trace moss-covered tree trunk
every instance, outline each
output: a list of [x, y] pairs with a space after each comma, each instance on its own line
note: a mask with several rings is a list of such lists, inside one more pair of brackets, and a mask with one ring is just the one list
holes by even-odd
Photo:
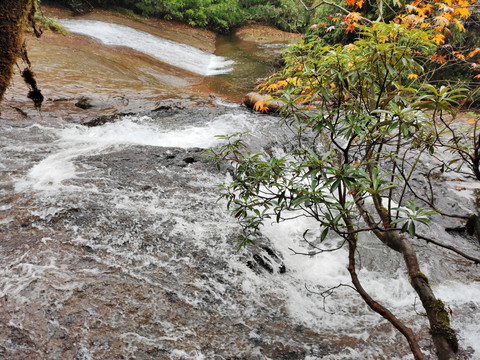
[[[457, 359], [458, 343], [455, 331], [450, 326], [450, 322], [449, 315], [445, 306], [442, 301], [436, 298], [429, 284], [429, 280], [420, 270], [416, 252], [411, 242], [397, 231], [381, 231], [376, 229], [376, 224], [372, 220], [371, 216], [365, 209], [361, 201], [356, 201], [365, 221], [374, 229], [373, 232], [384, 244], [402, 255], [406, 265], [411, 284], [421, 301], [426, 313], [430, 326], [430, 330], [432, 338], [437, 354], [439, 360], [453, 360]], [[373, 200], [375, 208], [383, 222], [388, 223], [389, 219], [388, 214], [382, 204], [382, 199], [378, 196], [373, 195]]]
[[13, 72], [13, 67], [17, 58], [20, 53], [22, 45], [23, 32], [28, 22], [28, 16], [36, 0], [0, 0], [0, 101], [2, 101], [5, 92], [10, 82]]

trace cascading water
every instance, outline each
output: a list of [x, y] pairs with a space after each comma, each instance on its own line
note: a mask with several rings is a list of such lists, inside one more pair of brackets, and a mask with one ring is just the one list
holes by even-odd
[[62, 19], [58, 21], [71, 32], [88, 36], [96, 39], [107, 45], [120, 46], [128, 47], [156, 58], [163, 62], [201, 75], [208, 76], [231, 72], [234, 62], [225, 58], [208, 53], [191, 46], [164, 39], [145, 32], [121, 25], [91, 20], [82, 20]]
[[[371, 311], [349, 287], [339, 287], [325, 301], [318, 293], [341, 284], [350, 284], [345, 250], [313, 256], [292, 255], [291, 248], [303, 253], [310, 250], [301, 239], [306, 227], [318, 232], [318, 224], [304, 218], [279, 224], [266, 224], [255, 244], [236, 252], [234, 241], [241, 231], [218, 198], [217, 184], [230, 179], [227, 171], [220, 172], [206, 161], [201, 149], [219, 143], [218, 134], [251, 131], [249, 146], [253, 152], [281, 153], [290, 135], [281, 131], [277, 117], [254, 114], [241, 107], [218, 105], [179, 110], [162, 110], [136, 115], [123, 116], [115, 122], [92, 128], [65, 122], [34, 122], [26, 118], [21, 121], [1, 118], [0, 126], [0, 357], [11, 359], [219, 359], [410, 359], [407, 343], [387, 322]], [[478, 271], [473, 265], [437, 248], [419, 246], [424, 268], [436, 293], [452, 310], [452, 325], [458, 332], [463, 358], [478, 359], [480, 324]], [[428, 340], [427, 322], [410, 286], [399, 257], [366, 235], [361, 240], [359, 276], [368, 291], [426, 339], [420, 344], [433, 359], [434, 350]], [[434, 225], [431, 231], [454, 242], [466, 252], [479, 253], [478, 246], [469, 239], [447, 234], [440, 225]], [[328, 238], [324, 246], [335, 246], [340, 239]]]
[[[2, 329], [0, 352], [8, 358], [75, 358], [256, 359], [326, 359], [409, 358], [405, 341], [378, 315], [369, 311], [350, 288], [339, 288], [326, 301], [308, 290], [318, 292], [349, 281], [344, 250], [313, 257], [293, 256], [289, 248], [306, 249], [300, 240], [306, 226], [315, 229], [316, 225], [306, 220], [265, 227], [257, 245], [236, 253], [233, 242], [240, 230], [217, 199], [216, 184], [229, 179], [205, 163], [198, 149], [216, 144], [216, 134], [250, 130], [257, 136], [251, 143], [256, 147], [282, 144], [285, 135], [278, 132], [277, 119], [269, 116], [258, 117], [240, 108], [220, 107], [125, 117], [114, 123], [94, 128], [67, 124], [57, 126], [3, 122], [1, 135], [2, 201], [1, 293]], [[426, 320], [413, 311], [415, 297], [401, 268], [401, 260], [394, 254], [382, 249], [385, 260], [372, 268], [369, 257], [378, 252], [375, 242], [365, 238], [366, 248], [372, 249], [361, 254], [363, 266], [360, 275], [370, 292], [418, 330], [426, 327]], [[479, 282], [465, 284], [456, 279], [444, 279], [442, 274], [429, 274], [436, 282], [436, 291], [454, 311], [453, 324], [459, 331], [462, 347], [480, 352], [475, 338], [480, 324], [477, 299], [480, 294]], [[273, 274], [261, 266], [249, 268], [255, 254], [273, 262]], [[280, 274], [280, 264], [264, 249], [273, 249], [282, 259], [287, 271]], [[458, 269], [453, 256], [442, 259]], [[444, 253], [432, 251], [432, 262]]]

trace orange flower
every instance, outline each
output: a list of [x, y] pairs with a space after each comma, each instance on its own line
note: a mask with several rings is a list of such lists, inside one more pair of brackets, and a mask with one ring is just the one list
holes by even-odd
[[263, 113], [263, 112], [267, 112], [269, 108], [268, 107], [264, 100], [265, 99], [260, 99], [262, 100], [259, 100], [255, 103], [253, 108], [255, 111], [259, 111]]
[[272, 84], [268, 86], [266, 90], [268, 91], [266, 92], [277, 91], [278, 89], [278, 85], [276, 84]]
[[464, 27], [462, 23], [457, 20], [459, 19], [454, 19], [454, 21], [457, 25], [458, 28], [460, 32], [464, 31]]
[[467, 19], [470, 16], [470, 12], [468, 8], [464, 7], [459, 7], [461, 8], [457, 8], [454, 10], [455, 14], [459, 15], [461, 17], [459, 18], [463, 18]]
[[361, 14], [357, 12], [351, 12], [347, 17], [350, 21], [355, 22], [359, 22], [362, 18]]
[[426, 5], [422, 7], [422, 8], [426, 14], [430, 14], [431, 12], [432, 7], [433, 9], [433, 5], [431, 4], [426, 4]]
[[443, 55], [439, 55], [441, 56], [438, 56], [437, 62], [441, 63], [445, 63], [447, 61], [445, 56]]
[[345, 32], [348, 34], [350, 32], [354, 32], [356, 24], [355, 26], [355, 24], [351, 24], [349, 25], [348, 25]]
[[437, 45], [443, 44], [445, 41], [445, 36], [441, 34], [435, 34], [432, 39]]
[[416, 74], [412, 74], [414, 73], [408, 75], [408, 79], [410, 79], [414, 80], [418, 78], [418, 75]]
[[475, 56], [479, 51], [480, 53], [480, 48], [476, 48], [476, 49], [470, 52], [467, 56], [469, 58]]

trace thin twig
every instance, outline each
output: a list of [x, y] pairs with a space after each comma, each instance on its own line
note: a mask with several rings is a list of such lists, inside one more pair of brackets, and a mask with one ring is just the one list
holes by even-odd
[[[323, 5], [328, 5], [336, 8], [348, 14], [352, 13], [351, 12], [338, 4], [323, 0], [318, 3], [314, 6], [310, 8], [305, 4], [303, 0], [300, 0], [300, 1], [306, 10], [309, 11], [315, 10], [317, 8]], [[374, 23], [370, 20], [366, 18], [363, 17], [360, 19], [371, 25]]]
[[337, 247], [332, 249], [321, 249], [317, 247], [311, 243], [309, 241], [305, 240], [308, 244], [317, 250], [318, 251], [314, 251], [306, 253], [299, 252], [291, 248], [288, 249], [291, 251], [292, 251], [293, 255], [300, 255], [313, 256], [321, 253], [328, 252], [332, 252], [336, 251], [340, 249], [345, 245], [346, 241], [343, 241], [340, 246]]
[[309, 292], [313, 294], [321, 296], [323, 300], [323, 309], [326, 313], [330, 314], [334, 314], [334, 312], [330, 312], [326, 310], [326, 298], [333, 294], [334, 290], [339, 288], [342, 287], [347, 287], [354, 290], [354, 291], [358, 291], [352, 286], [347, 284], [340, 284], [336, 286], [330, 288], [324, 291], [320, 292], [318, 292], [308, 289], [307, 285], [305, 283], [305, 289]]
[[480, 258], [478, 258], [468, 255], [454, 247], [453, 246], [440, 243], [434, 239], [423, 236], [416, 233], [415, 236], [420, 239], [424, 240], [428, 243], [431, 243], [435, 245], [449, 250], [473, 262], [477, 265], [480, 264]]

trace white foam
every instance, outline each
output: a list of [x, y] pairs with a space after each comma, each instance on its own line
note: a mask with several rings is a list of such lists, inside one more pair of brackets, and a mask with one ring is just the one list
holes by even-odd
[[204, 148], [212, 146], [218, 143], [217, 134], [226, 133], [232, 131], [241, 124], [244, 119], [240, 117], [221, 116], [205, 123], [199, 126], [191, 125], [172, 130], [164, 130], [163, 126], [154, 122], [147, 115], [140, 118], [133, 116], [126, 116], [122, 120], [99, 127], [90, 127], [79, 126], [67, 128], [59, 132], [59, 134], [64, 142], [71, 141], [89, 143], [108, 146], [119, 144], [126, 145], [138, 145], [187, 148], [194, 147], [200, 147]]
[[231, 72], [234, 62], [223, 57], [213, 55], [191, 46], [164, 39], [145, 32], [121, 25], [90, 20], [82, 20], [62, 19], [58, 20], [65, 28], [71, 32], [88, 36], [96, 39], [107, 45], [127, 47], [152, 56], [166, 63], [201, 75], [208, 76]]
[[[74, 179], [77, 175], [77, 170], [73, 162], [77, 157], [101, 153], [109, 148], [135, 145], [188, 148], [196, 147], [205, 148], [214, 146], [221, 142], [217, 135], [247, 130], [251, 125], [252, 118], [245, 114], [224, 114], [204, 123], [195, 125], [187, 125], [173, 129], [165, 129], [166, 125], [156, 122], [148, 116], [139, 117], [135, 116], [127, 116], [115, 122], [97, 127], [87, 127], [79, 125], [71, 125], [63, 129], [53, 129], [59, 138], [56, 143], [59, 149], [51, 155], [42, 160], [31, 169], [25, 178], [17, 181], [15, 187], [17, 191], [25, 191], [29, 188], [39, 191], [57, 190], [67, 179]], [[75, 190], [75, 186], [70, 186], [70, 190]]]
[[[287, 270], [285, 274], [256, 273], [247, 268], [246, 260], [237, 254], [230, 255], [233, 224], [224, 209], [190, 212], [217, 198], [209, 188], [220, 181], [193, 168], [185, 168], [185, 172], [192, 171], [192, 183], [205, 185], [206, 191], [179, 197], [168, 190], [137, 193], [132, 189], [108, 188], [99, 201], [110, 199], [109, 211], [127, 211], [132, 218], [151, 216], [149, 233], [155, 233], [167, 243], [170, 238], [195, 239], [195, 253], [206, 251], [214, 259], [227, 257], [230, 262], [215, 274], [183, 280], [185, 287], [174, 287], [179, 299], [195, 308], [205, 306], [205, 293], [216, 305], [215, 311], [224, 316], [241, 313], [246, 325], [258, 315], [259, 309], [269, 309], [279, 304], [293, 323], [305, 324], [312, 329], [321, 329], [325, 334], [360, 339], [363, 344], [372, 339], [372, 329], [386, 321], [369, 309], [352, 289], [345, 287], [338, 288], [327, 301], [324, 310], [321, 296], [308, 291], [305, 286], [318, 293], [341, 283], [350, 284], [347, 254], [344, 249], [315, 256], [293, 255], [289, 248], [304, 252], [311, 250], [302, 240], [304, 229], [311, 229], [308, 235], [321, 232], [318, 223], [304, 217], [278, 224], [265, 223], [262, 233], [271, 240], [276, 251], [282, 254]], [[33, 168], [24, 184], [54, 191], [67, 188], [68, 179], [78, 175], [76, 157], [105, 153], [111, 150], [136, 145], [190, 147], [206, 147], [218, 142], [216, 134], [243, 131], [253, 127], [254, 123], [247, 116], [228, 114], [195, 125], [189, 124], [161, 124], [148, 117], [126, 117], [114, 123], [94, 128], [70, 125], [63, 129], [42, 129], [54, 133], [57, 138], [47, 158]], [[75, 245], [85, 245], [94, 250], [87, 255], [99, 264], [118, 269], [132, 278], [155, 287], [164, 288], [162, 273], [178, 274], [199, 262], [202, 257], [196, 255], [160, 253], [154, 245], [145, 241], [132, 230], [126, 228], [119, 234], [104, 232], [103, 225], [111, 223], [108, 214], [98, 215], [88, 224], [89, 230], [80, 227], [70, 242]], [[414, 297], [401, 261], [393, 259], [393, 253], [381, 250], [385, 247], [375, 239], [361, 238], [363, 269], [359, 263], [358, 271], [361, 281], [369, 293], [416, 329], [424, 325], [425, 319], [413, 311]], [[44, 261], [39, 265], [30, 259], [21, 258], [1, 272], [0, 293], [20, 297], [22, 291], [37, 279], [47, 278], [54, 274], [58, 280], [48, 288], [67, 293], [80, 286], [77, 276], [102, 274], [100, 268], [76, 270], [75, 276], [69, 274], [62, 266], [64, 253], [57, 260]], [[454, 311], [453, 327], [458, 330], [461, 348], [472, 347], [476, 354], [480, 353], [477, 337], [480, 322], [478, 311], [469, 318], [469, 303], [478, 304], [480, 286], [476, 283], [464, 284], [457, 281], [448, 281], [434, 286], [435, 293]], [[124, 352], [133, 357], [138, 345], [152, 346], [164, 340], [184, 339], [182, 333], [188, 329], [167, 328], [165, 337], [153, 337], [127, 330], [120, 338], [130, 346]], [[342, 351], [321, 358], [333, 360], [383, 358], [382, 347], [352, 348], [346, 346]], [[53, 205], [43, 205], [42, 210], [32, 210], [32, 214], [43, 220], [54, 218], [63, 211], [63, 205], [56, 202], [56, 196], [46, 197]], [[180, 345], [170, 354], [172, 359], [199, 359], [212, 358], [213, 354], [187, 350]], [[395, 340], [396, 332], [392, 329], [381, 334], [373, 332], [388, 344]], [[257, 328], [245, 325], [248, 337], [254, 340], [259, 336], [268, 341]], [[329, 235], [322, 247], [334, 247], [339, 240]], [[95, 190], [83, 189], [82, 197], [92, 196]], [[54, 241], [44, 237], [42, 245], [53, 246]], [[12, 324], [22, 325], [22, 318], [13, 318]], [[176, 172], [159, 166], [158, 172]], [[84, 358], [88, 358], [90, 349], [84, 347]], [[229, 292], [232, 286], [238, 286], [239, 292]], [[62, 284], [63, 279], [72, 282], [68, 286]], [[197, 290], [188, 292], [187, 286]], [[417, 310], [422, 312], [417, 299]], [[227, 174], [226, 181], [232, 180]]]
[[[367, 341], [370, 335], [365, 329], [386, 322], [379, 315], [369, 310], [357, 294], [346, 286], [335, 290], [322, 307], [322, 298], [318, 293], [339, 284], [352, 284], [347, 269], [348, 261], [345, 249], [313, 256], [293, 255], [290, 247], [299, 252], [309, 252], [308, 246], [301, 239], [306, 228], [312, 229], [312, 236], [318, 226], [314, 221], [304, 218], [299, 218], [279, 224], [266, 224], [262, 228], [263, 235], [269, 237], [277, 251], [281, 252], [288, 271], [276, 291], [279, 296], [284, 298], [290, 316], [301, 323], [311, 327], [320, 327], [326, 331], [331, 329], [339, 334], [344, 333]], [[398, 254], [387, 249], [375, 239], [361, 238], [363, 254], [359, 257], [366, 263], [372, 256], [376, 264], [372, 267], [366, 266], [359, 261], [357, 271], [362, 284], [369, 294], [416, 330], [423, 326], [427, 327], [426, 319], [417, 315], [416, 311], [422, 312], [423, 308], [409, 282], [403, 262]], [[479, 316], [474, 316], [469, 323], [462, 313], [472, 306], [477, 306], [480, 295], [480, 285], [473, 283], [463, 283], [452, 280], [446, 280], [437, 285], [433, 285], [435, 295], [453, 309], [452, 327], [458, 331], [460, 344], [463, 349], [472, 348], [476, 354], [480, 353], [480, 345], [478, 341]], [[262, 279], [251, 278], [244, 281], [243, 290], [253, 293], [263, 286]], [[331, 359], [352, 358], [362, 358], [361, 352], [356, 349], [345, 349], [346, 353], [333, 355], [325, 358]], [[323, 244], [319, 246], [326, 249], [328, 244]], [[292, 277], [289, 281], [285, 281], [285, 277]], [[393, 328], [391, 337], [396, 336]], [[353, 309], [357, 315], [351, 316]], [[425, 265], [427, 275], [429, 266]], [[307, 291], [304, 287], [308, 287], [312, 292]]]
[[176, 349], [172, 351], [170, 355], [172, 359], [193, 360], [205, 360], [206, 356], [202, 353], [198, 351], [193, 351], [189, 353], [188, 353], [183, 350], [180, 350]]

